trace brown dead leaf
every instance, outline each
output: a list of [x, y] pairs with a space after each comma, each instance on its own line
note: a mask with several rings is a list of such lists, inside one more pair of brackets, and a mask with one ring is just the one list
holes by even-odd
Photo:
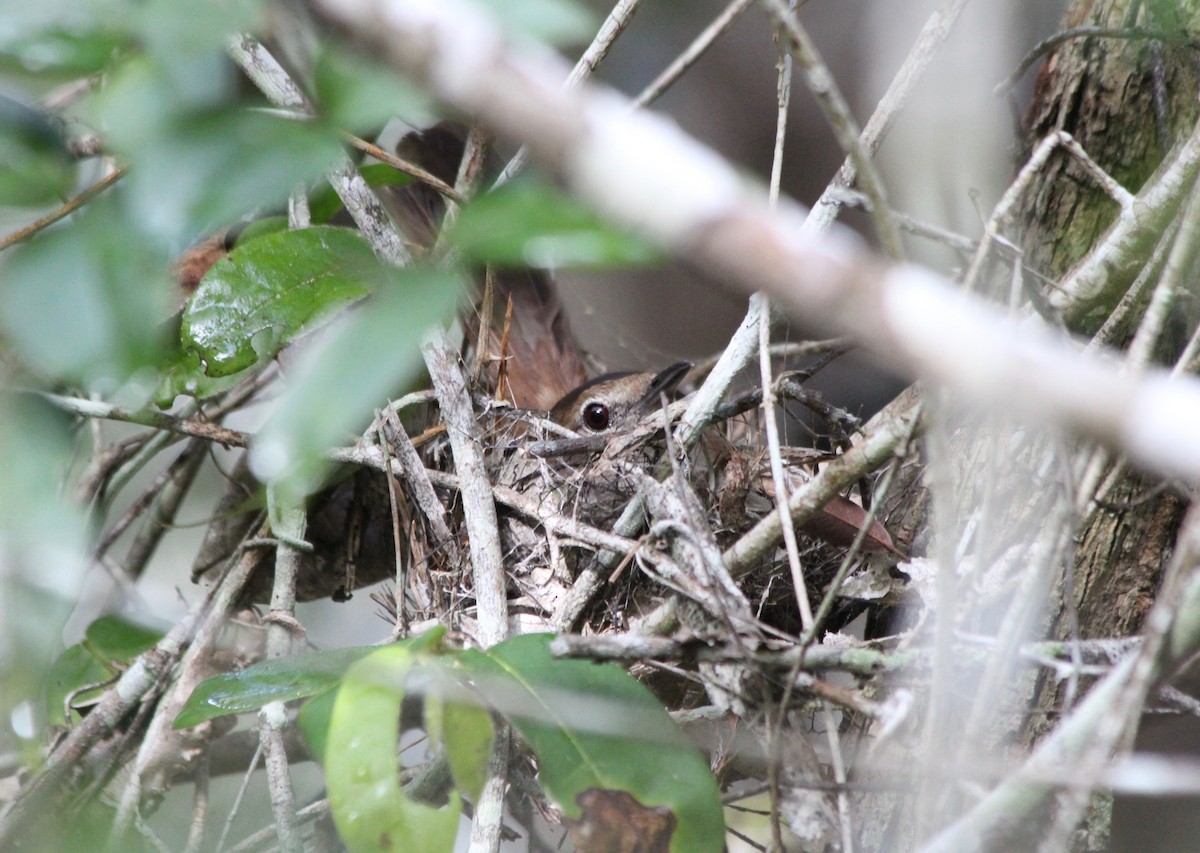
[[[866, 524], [867, 512], [857, 504], [842, 496], [836, 496], [823, 507], [819, 513], [801, 527], [805, 533], [840, 547], [849, 547], [858, 533]], [[869, 553], [890, 553], [900, 557], [906, 556], [894, 543], [886, 528], [876, 519], [872, 519], [862, 543], [863, 550]]]

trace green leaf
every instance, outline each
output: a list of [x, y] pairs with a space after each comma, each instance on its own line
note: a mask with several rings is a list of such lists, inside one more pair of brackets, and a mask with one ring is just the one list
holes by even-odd
[[101, 72], [117, 55], [132, 46], [128, 34], [116, 30], [99, 27], [79, 30], [60, 26], [52, 26], [46, 29], [27, 33], [11, 33], [0, 47], [0, 67], [8, 70], [35, 73], [44, 78], [76, 78]]
[[375, 133], [394, 117], [401, 116], [410, 125], [419, 126], [434, 121], [430, 100], [424, 92], [390, 68], [344, 50], [329, 48], [319, 56], [313, 74], [318, 108], [322, 116], [333, 125], [360, 135], [366, 132]]
[[112, 194], [96, 199], [72, 219], [11, 250], [0, 283], [0, 333], [30, 368], [54, 378], [90, 381], [101, 378], [120, 381], [136, 369], [158, 364], [165, 352], [166, 329], [162, 326], [172, 291], [165, 255], [159, 253], [129, 224], [123, 209]]
[[3, 544], [4, 571], [0, 573], [0, 605], [3, 615], [7, 653], [4, 666], [0, 666], [0, 714], [7, 714], [19, 697], [36, 694], [61, 644], [62, 626], [76, 604], [75, 598], [84, 587], [86, 526], [80, 507], [62, 498], [62, 473], [69, 463], [72, 451], [67, 416], [37, 397], [0, 391], [0, 455], [5, 469], [0, 479], [0, 540]]
[[235, 245], [241, 245], [254, 239], [288, 230], [288, 218], [284, 216], [272, 216], [255, 220], [242, 229], [236, 238]]
[[277, 116], [228, 108], [211, 113], [190, 116], [177, 123], [153, 148], [137, 151], [133, 186], [145, 189], [147, 213], [177, 220], [179, 228], [208, 227], [230, 221], [253, 209], [282, 203], [296, 186], [306, 184], [326, 172], [339, 153], [334, 136], [321, 125], [285, 119]]
[[[323, 764], [327, 749], [328, 734], [337, 693], [336, 685], [325, 692], [317, 694], [303, 705], [298, 716], [298, 725], [313, 755]], [[438, 627], [400, 643], [411, 650], [424, 654], [436, 650], [445, 634], [445, 628]]]
[[126, 0], [126, 14], [120, 17], [119, 23], [134, 36], [146, 52], [162, 63], [185, 63], [195, 56], [212, 54], [223, 50], [227, 39], [233, 34], [257, 30], [264, 4], [258, 0], [223, 0], [219, 3], [197, 3], [192, 0]]
[[268, 359], [260, 358], [251, 367], [227, 376], [209, 377], [204, 371], [204, 366], [198, 354], [193, 350], [185, 350], [180, 346], [160, 367], [160, 383], [154, 394], [154, 404], [163, 409], [170, 409], [178, 395], [185, 395], [200, 400], [205, 400], [235, 387]]
[[626, 791], [647, 808], [668, 807], [677, 821], [670, 849], [676, 853], [717, 853], [724, 849], [724, 828], [719, 790], [704, 758], [645, 686], [615, 665], [553, 658], [549, 650], [550, 635], [517, 636], [486, 651], [466, 651], [459, 661], [475, 677], [480, 694], [505, 697], [501, 711], [537, 755], [542, 785], [570, 819], [582, 814], [576, 798], [592, 789]]
[[163, 637], [163, 632], [139, 625], [117, 616], [109, 615], [99, 618], [91, 623], [86, 630], [84, 646], [99, 660], [106, 663], [128, 661], [154, 646]]
[[486, 780], [487, 763], [491, 753], [495, 735], [490, 713], [477, 702], [464, 703], [431, 692], [425, 699], [426, 730], [431, 741], [443, 748], [457, 789], [473, 800], [477, 799]]
[[209, 377], [229, 376], [270, 357], [292, 339], [319, 326], [337, 311], [366, 296], [381, 277], [381, 268], [363, 237], [351, 229], [319, 226], [311, 228], [266, 235], [236, 246], [230, 254], [213, 265], [205, 275], [182, 316], [181, 336], [184, 346], [197, 352]]
[[63, 201], [70, 193], [75, 181], [75, 164], [54, 124], [43, 113], [0, 93], [0, 205], [25, 206], [42, 206]]
[[265, 104], [236, 101], [235, 79], [223, 79], [229, 68], [218, 52], [171, 65], [153, 62], [145, 57], [125, 63], [98, 97], [99, 120], [109, 129], [108, 140], [132, 165], [127, 180], [131, 203], [149, 233], [173, 241], [188, 241], [255, 210], [280, 206], [295, 187], [309, 184], [329, 169], [341, 152], [336, 131], [320, 122], [292, 119], [254, 109]]
[[[61, 476], [73, 453], [69, 416], [37, 396], [0, 389], [0, 454], [4, 467], [0, 482], [0, 534], [4, 540], [6, 568], [0, 577], [8, 578], [26, 575], [49, 590], [60, 592], [77, 589], [78, 576], [60, 574], [78, 559], [86, 543], [84, 517], [74, 502], [63, 500]], [[12, 615], [25, 615], [14, 609]]]
[[[88, 685], [98, 685], [108, 680], [119, 670], [111, 664], [126, 662], [152, 647], [162, 636], [161, 632], [145, 628], [120, 617], [110, 615], [101, 617], [88, 626], [83, 642], [69, 647], [57, 658], [47, 674], [45, 690], [47, 716], [52, 724], [63, 725], [69, 722], [64, 715], [64, 702], [69, 695]], [[84, 701], [103, 691], [101, 686], [94, 691], [86, 692], [75, 697]]]
[[[397, 395], [418, 373], [422, 365], [417, 339], [430, 325], [444, 321], [456, 303], [461, 287], [452, 273], [416, 268], [389, 271], [391, 280], [326, 336], [325, 340], [305, 353], [300, 369], [293, 371], [294, 381], [269, 422], [261, 430], [251, 453], [251, 464], [261, 480], [275, 482], [281, 500], [287, 501], [318, 488], [329, 466], [324, 462], [323, 451], [333, 443], [345, 441], [368, 422], [372, 409], [383, 405], [390, 395]], [[249, 248], [262, 245], [273, 238], [268, 237], [253, 242]]]
[[[81, 644], [75, 644], [65, 650], [52, 664], [46, 676], [45, 689], [45, 709], [48, 722], [53, 725], [66, 725], [69, 721], [64, 708], [67, 697], [86, 685], [97, 685], [107, 681], [113, 674]], [[91, 697], [78, 696], [82, 699]]]
[[[75, 574], [73, 590], [81, 588], [84, 565], [75, 555], [57, 555], [59, 560], [75, 559], [75, 565], [54, 565], [46, 558], [50, 554], [38, 554], [29, 548], [22, 553], [10, 547], [5, 555], [10, 565], [32, 569], [23, 576], [0, 578], [0, 600], [5, 611], [5, 640], [10, 651], [5, 666], [0, 668], [0, 713], [8, 720], [16, 707], [27, 698], [46, 696], [45, 710], [51, 723], [63, 721], [63, 700], [70, 691], [82, 685], [104, 680], [110, 673], [88, 669], [82, 655], [74, 655], [57, 665], [63, 627], [77, 603], [73, 598], [45, 588], [45, 578], [32, 579], [43, 572], [53, 577], [68, 579]], [[41, 712], [43, 705], [31, 703], [30, 708]], [[46, 681], [51, 675], [55, 678], [56, 687]], [[100, 678], [93, 679], [88, 676], [96, 671]], [[44, 723], [40, 714], [34, 725]]]
[[520, 38], [531, 39], [558, 45], [580, 42], [589, 38], [596, 32], [597, 25], [590, 11], [572, 0], [481, 0], [485, 6], [491, 7], [498, 21], [512, 34]]
[[[310, 215], [313, 222], [318, 224], [330, 221], [343, 207], [341, 199], [328, 183], [321, 183], [310, 199]], [[368, 185], [372, 187], [398, 187], [410, 184], [413, 179], [408, 175], [384, 163], [372, 163], [358, 169]]]
[[302, 705], [297, 721], [299, 729], [311, 753], [319, 762], [324, 763], [327, 750], [329, 728], [331, 724], [333, 711], [338, 689], [334, 688], [314, 696]]
[[462, 211], [451, 236], [456, 246], [479, 262], [504, 266], [525, 265], [538, 267], [607, 266], [651, 263], [660, 257], [649, 244], [606, 223], [585, 207], [557, 190], [531, 180], [520, 180], [481, 196]]
[[117, 3], [124, 0], [93, 0], [87, 3], [81, 3], [77, 0], [43, 0], [37, 3], [31, 3], [24, 0], [0, 0], [0, 19], [4, 22], [6, 30], [17, 36], [33, 34], [49, 28], [66, 27], [82, 30], [95, 25], [97, 20], [113, 12]]
[[407, 853], [448, 853], [453, 850], [461, 809], [461, 799], [452, 792], [448, 806], [436, 808], [409, 800], [399, 785], [397, 759], [399, 719], [407, 679], [420, 668], [424, 658], [408, 644], [384, 647], [351, 666], [336, 696], [325, 754], [326, 781], [331, 810], [340, 835], [350, 852], [403, 850]]
[[374, 647], [354, 647], [265, 660], [237, 672], [223, 673], [205, 680], [195, 688], [173, 723], [175, 728], [186, 728], [223, 715], [256, 711], [271, 701], [289, 701], [316, 695], [335, 687], [351, 664], [374, 651]]

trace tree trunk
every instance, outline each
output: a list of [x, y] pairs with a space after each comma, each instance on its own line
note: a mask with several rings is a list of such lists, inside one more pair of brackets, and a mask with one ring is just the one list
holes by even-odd
[[[1137, 192], [1159, 166], [1170, 146], [1189, 132], [1197, 117], [1198, 68], [1195, 50], [1183, 37], [1197, 32], [1197, 1], [1140, 3], [1135, 0], [1076, 0], [1068, 10], [1063, 27], [1137, 28], [1162, 31], [1164, 39], [1084, 37], [1068, 41], [1050, 56], [1040, 71], [1027, 119], [1029, 145], [1058, 129], [1069, 132], [1101, 167], [1132, 192]], [[1183, 504], [1170, 490], [1152, 497], [1153, 482], [1133, 474], [1120, 477], [1092, 510], [1078, 536], [1072, 588], [1081, 638], [1121, 637], [1137, 631], [1149, 606], [1180, 520]], [[1020, 216], [1026, 264], [1056, 282], [1098, 242], [1113, 219], [1118, 209], [1075, 160], [1060, 151], [1032, 185]], [[1175, 357], [1182, 342], [1177, 330], [1186, 323], [1179, 309], [1155, 353], [1165, 361]], [[1092, 332], [1115, 306], [1099, 305], [1074, 332]], [[1050, 711], [1058, 705], [1058, 691], [1049, 684], [1039, 697], [1037, 711]], [[1054, 628], [1061, 638], [1072, 635], [1069, 608], [1059, 608]], [[1125, 344], [1134, 330], [1128, 327], [1115, 342]], [[1035, 713], [1039, 729], [1048, 717]], [[1119, 289], [1127, 289], [1133, 279], [1127, 279]]]
[[[1122, 460], [1107, 459], [1086, 495], [1080, 495], [1091, 450], [1027, 427], [975, 415], [946, 426], [947, 407], [931, 394], [927, 403], [938, 408], [922, 457], [926, 465], [906, 467], [883, 507], [891, 533], [918, 555], [936, 540], [941, 556], [956, 555], [955, 603], [939, 616], [959, 632], [997, 637], [998, 650], [1008, 628], [1024, 619], [1024, 638], [1097, 639], [1136, 635], [1153, 601], [1181, 521], [1186, 502], [1155, 479], [1127, 469]], [[1200, 64], [1186, 37], [1200, 30], [1200, 0], [1169, 3], [1129, 0], [1076, 0], [1067, 11], [1063, 29], [1082, 27], [1122, 30], [1127, 37], [1084, 35], [1062, 42], [1043, 62], [1026, 117], [1026, 160], [1044, 138], [1057, 131], [1068, 132], [1109, 175], [1136, 194], [1164, 163], [1173, 144], [1190, 134], [1197, 119]], [[957, 661], [939, 696], [936, 680], [927, 720], [935, 751], [947, 765], [994, 761], [1016, 746], [1013, 759], [1025, 754], [1083, 691], [1043, 669], [1041, 676], [1015, 666], [1007, 677]], [[1014, 219], [1018, 232], [1004, 235], [1021, 247], [1025, 282], [1059, 283], [1105, 236], [1120, 209], [1074, 157], [1060, 147], [1023, 192]], [[877, 837], [885, 847], [908, 850], [929, 834], [935, 807], [947, 821], [970, 803], [950, 790], [921, 790], [903, 818], [892, 812], [889, 834]], [[1158, 242], [1170, 249], [1170, 229], [1150, 239], [1145, 259], [1112, 272], [1110, 293], [1123, 294], [1147, 266], [1152, 272], [1143, 300], [1108, 343], [1123, 348], [1133, 337], [1158, 273], [1150, 258]], [[1179, 300], [1155, 347], [1154, 358], [1172, 363], [1194, 325], [1195, 301]], [[990, 840], [988, 849], [1036, 849], [1052, 816], [1047, 808], [1038, 820], [1023, 821]], [[1057, 528], [1066, 547], [1054, 573], [1042, 578], [1013, 566], [1035, 562], [1034, 540], [1053, 543]], [[1071, 333], [1094, 335], [1116, 306], [1117, 297], [1074, 317]], [[993, 278], [1001, 293], [1012, 282], [1008, 269]], [[1042, 600], [1047, 604], [1043, 613], [1021, 613]], [[1075, 849], [1096, 849], [1083, 833]], [[1097, 836], [1106, 844], [1110, 828], [1104, 821]], [[1130, 814], [1128, 804], [1117, 800], [1117, 815]], [[938, 585], [939, 608], [949, 604]], [[891, 802], [904, 810], [904, 796]]]

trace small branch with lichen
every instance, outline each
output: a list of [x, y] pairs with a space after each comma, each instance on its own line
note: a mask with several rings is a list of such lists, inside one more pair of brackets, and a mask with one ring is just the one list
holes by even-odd
[[179, 434], [201, 438], [230, 447], [247, 447], [251, 438], [250, 434], [206, 422], [179, 418], [168, 414], [147, 409], [133, 410], [98, 401], [41, 392], [33, 392], [61, 410], [84, 417], [104, 419], [136, 424]]
[[114, 170], [48, 214], [23, 227], [0, 238], [0, 252], [19, 242], [27, 240], [56, 222], [68, 216], [80, 208], [93, 198], [112, 186], [125, 175], [128, 167], [121, 167]]

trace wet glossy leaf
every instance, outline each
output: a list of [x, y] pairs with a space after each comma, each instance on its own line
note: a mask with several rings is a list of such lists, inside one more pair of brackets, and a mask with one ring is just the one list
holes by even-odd
[[538, 267], [605, 266], [650, 263], [659, 257], [647, 243], [604, 222], [582, 205], [548, 186], [529, 180], [504, 186], [477, 199], [461, 213], [452, 235], [454, 244], [477, 261], [504, 266], [525, 265]]
[[381, 279], [381, 267], [364, 239], [352, 229], [318, 226], [312, 228], [266, 235], [239, 245], [209, 270], [183, 313], [181, 334], [184, 347], [197, 352], [209, 377], [229, 376], [273, 354], [289, 341], [328, 320], [333, 314], [367, 295]]
[[633, 797], [640, 806], [650, 810], [665, 805], [677, 822], [669, 848], [676, 853], [718, 852], [724, 849], [724, 829], [719, 791], [705, 760], [648, 689], [616, 665], [553, 658], [549, 650], [550, 635], [528, 635], [512, 638], [486, 651], [469, 651], [460, 656], [461, 663], [473, 676], [482, 697], [495, 697], [502, 713], [537, 754], [541, 784], [571, 820], [582, 817], [580, 797], [591, 791], [624, 791]]
[[206, 680], [197, 686], [174, 721], [175, 728], [186, 728], [226, 714], [252, 712], [273, 701], [289, 701], [319, 694], [337, 685], [351, 664], [374, 651], [374, 647], [355, 647], [278, 658], [260, 662], [240, 671], [220, 674]]
[[196, 351], [179, 349], [161, 365], [160, 383], [154, 394], [154, 404], [163, 409], [171, 408], [179, 394], [205, 400], [229, 390], [248, 377], [265, 359], [258, 360], [250, 367], [227, 376], [211, 377], [205, 373], [203, 364]]

